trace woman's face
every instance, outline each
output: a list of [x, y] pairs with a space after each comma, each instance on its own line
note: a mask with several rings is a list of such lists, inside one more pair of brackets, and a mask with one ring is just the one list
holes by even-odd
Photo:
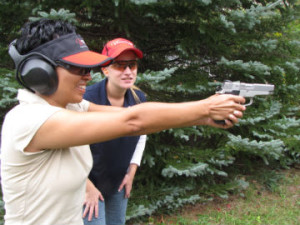
[[105, 75], [108, 79], [109, 85], [112, 86], [117, 89], [125, 90], [132, 87], [134, 84], [136, 80], [137, 74], [137, 58], [136, 54], [132, 51], [125, 51], [117, 57], [114, 61], [114, 63], [109, 66], [105, 68], [103, 68], [103, 71]]
[[91, 80], [91, 76], [89, 71], [84, 75], [78, 75], [80, 68], [77, 68], [69, 70], [59, 66], [56, 69], [58, 75], [58, 79], [59, 81], [57, 91], [53, 94], [52, 98], [55, 102], [58, 105], [64, 107], [68, 104], [71, 103], [78, 103], [82, 101], [84, 93], [86, 88], [87, 82]]

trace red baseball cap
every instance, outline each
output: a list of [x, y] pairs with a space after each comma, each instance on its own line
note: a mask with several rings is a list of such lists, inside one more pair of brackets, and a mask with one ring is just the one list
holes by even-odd
[[143, 58], [143, 54], [142, 51], [135, 47], [133, 43], [130, 41], [126, 39], [122, 38], [116, 38], [106, 43], [102, 51], [102, 54], [112, 58], [114, 58], [118, 57], [121, 53], [125, 51], [130, 50], [134, 51], [138, 58]]

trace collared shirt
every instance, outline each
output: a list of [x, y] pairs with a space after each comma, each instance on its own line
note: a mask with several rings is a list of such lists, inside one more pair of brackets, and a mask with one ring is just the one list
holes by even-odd
[[[88, 145], [66, 148], [68, 149], [54, 149], [31, 153], [23, 151], [43, 123], [53, 114], [64, 109], [50, 105], [43, 99], [37, 95], [25, 90], [19, 90], [18, 99], [20, 103], [9, 112], [6, 115], [2, 129], [2, 144], [1, 148], [2, 154], [1, 165], [2, 187], [6, 213], [5, 220], [5, 225], [30, 225], [34, 224], [49, 225], [59, 224], [60, 225], [82, 225], [82, 207], [84, 199], [86, 184], [86, 180], [92, 165], [92, 158]], [[70, 104], [66, 108], [77, 111], [87, 111], [89, 103], [85, 100], [78, 104]]]

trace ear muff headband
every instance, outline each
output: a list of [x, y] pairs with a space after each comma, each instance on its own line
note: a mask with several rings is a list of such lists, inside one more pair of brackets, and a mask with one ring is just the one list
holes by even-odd
[[29, 90], [33, 92], [37, 92], [44, 95], [50, 95], [56, 91], [58, 84], [58, 80], [55, 68], [56, 68], [57, 64], [46, 56], [40, 53], [36, 52], [32, 52], [28, 54], [24, 55], [20, 55], [15, 46], [17, 40], [14, 40], [9, 47], [9, 53], [15, 64], [16, 68], [16, 78], [19, 83], [24, 87]]

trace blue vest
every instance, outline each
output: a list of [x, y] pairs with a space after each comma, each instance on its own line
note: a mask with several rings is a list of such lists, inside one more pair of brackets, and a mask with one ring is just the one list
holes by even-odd
[[[127, 137], [123, 137], [104, 142], [92, 144], [90, 146], [93, 158], [93, 166], [89, 176], [89, 178], [93, 183], [101, 192], [106, 197], [117, 192], [118, 188], [127, 172], [130, 162], [140, 136], [129, 136]], [[85, 92], [84, 99], [85, 99], [96, 104], [105, 105], [111, 105], [107, 97], [106, 88], [107, 79], [102, 80], [102, 81], [87, 87]], [[127, 90], [125, 95], [124, 102], [124, 107], [131, 106], [137, 104], [130, 90]], [[136, 93], [140, 99], [141, 102], [145, 102], [146, 98], [144, 94], [140, 91], [136, 90]]]

